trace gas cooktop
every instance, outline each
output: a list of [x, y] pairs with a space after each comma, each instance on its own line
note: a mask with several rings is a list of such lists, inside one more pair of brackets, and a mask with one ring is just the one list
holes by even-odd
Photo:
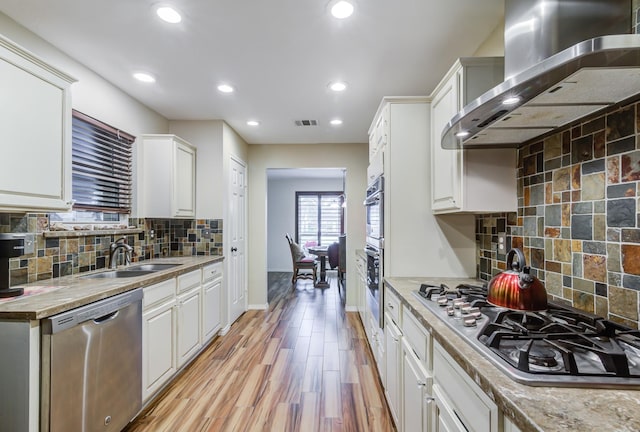
[[423, 284], [420, 289], [413, 292], [423, 305], [440, 318], [450, 328], [514, 380], [523, 384], [535, 386], [587, 387], [610, 388], [640, 388], [640, 332], [573, 308], [550, 302], [547, 310], [538, 312], [515, 311], [491, 305], [486, 301], [487, 291], [486, 286], [460, 285], [452, 290], [445, 285], [435, 286]]

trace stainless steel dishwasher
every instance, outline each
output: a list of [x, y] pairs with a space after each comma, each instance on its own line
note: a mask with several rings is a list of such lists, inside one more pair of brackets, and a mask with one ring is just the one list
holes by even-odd
[[118, 432], [138, 413], [142, 405], [142, 359], [142, 289], [137, 289], [50, 317], [42, 322], [42, 386], [41, 431], [60, 432], [76, 431], [81, 432], [111, 431]]

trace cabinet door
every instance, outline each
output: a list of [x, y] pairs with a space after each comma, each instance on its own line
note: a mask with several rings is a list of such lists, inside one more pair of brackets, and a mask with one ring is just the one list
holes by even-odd
[[400, 423], [402, 418], [398, 415], [401, 407], [401, 342], [400, 344], [401, 335], [400, 331], [393, 321], [385, 316], [385, 325], [384, 329], [385, 341], [385, 360], [386, 375], [385, 390], [391, 413], [398, 428], [402, 430]]
[[195, 153], [192, 148], [181, 143], [177, 142], [174, 149], [174, 161], [175, 165], [174, 170], [174, 189], [173, 210], [174, 216], [195, 216]]
[[433, 368], [434, 380], [440, 393], [439, 397], [434, 393], [438, 407], [442, 411], [450, 412], [449, 417], [463, 424], [466, 430], [472, 432], [499, 432], [498, 407], [444, 349], [439, 343], [434, 343], [433, 350]]
[[71, 176], [71, 96], [69, 89], [72, 79], [35, 58], [0, 36], [0, 126], [4, 146], [2, 170], [0, 170], [0, 210], [65, 211], [70, 208]]
[[459, 76], [456, 72], [438, 92], [434, 97], [431, 108], [432, 136], [432, 161], [431, 165], [432, 181], [432, 210], [437, 211], [461, 208], [461, 162], [462, 152], [458, 150], [446, 150], [441, 147], [441, 135], [444, 127], [458, 111], [458, 100], [459, 96], [458, 85]]
[[202, 345], [212, 338], [216, 331], [220, 328], [221, 320], [221, 299], [220, 301], [222, 280], [218, 279], [203, 286], [203, 299], [202, 303], [203, 329], [202, 334], [203, 336]]
[[434, 428], [434, 432], [469, 432], [465, 425], [460, 421], [455, 412], [445, 399], [438, 385], [434, 385], [433, 388], [434, 397], [436, 402]]
[[177, 331], [178, 353], [178, 367], [180, 367], [196, 353], [200, 347], [200, 334], [201, 288], [199, 287], [191, 291], [178, 297], [178, 316]]
[[143, 400], [147, 400], [153, 394], [176, 372], [175, 336], [174, 332], [176, 315], [173, 301], [156, 308], [143, 313]]
[[419, 360], [409, 345], [404, 340], [402, 343], [402, 412], [402, 420], [403, 430], [408, 432], [419, 431], [430, 431], [429, 425], [431, 417], [432, 405], [432, 399], [429, 394], [432, 380], [420, 365]]

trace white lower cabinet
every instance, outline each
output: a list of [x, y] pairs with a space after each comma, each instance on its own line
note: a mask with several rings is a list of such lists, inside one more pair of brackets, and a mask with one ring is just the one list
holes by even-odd
[[203, 323], [201, 335], [202, 335], [201, 344], [205, 344], [214, 336], [221, 326], [221, 306], [222, 274], [222, 263], [217, 263], [203, 268], [202, 305], [202, 323]]
[[406, 340], [402, 340], [402, 398], [403, 402], [402, 411], [402, 420], [403, 430], [408, 432], [417, 431], [429, 431], [433, 412], [433, 399], [431, 396], [432, 378], [422, 365], [420, 360], [413, 349]]
[[399, 432], [520, 432], [519, 428], [499, 410], [497, 406], [457, 363], [437, 341], [426, 327], [414, 314], [394, 291], [385, 288], [384, 326], [383, 339], [379, 337], [369, 311], [365, 310], [363, 322], [380, 375], [389, 409]]
[[221, 326], [221, 294], [223, 277], [222, 263], [219, 262], [159, 283], [143, 288], [143, 402], [147, 402], [156, 393], [214, 337]]
[[221, 299], [221, 291], [222, 281], [216, 281], [203, 286], [203, 300], [202, 302], [203, 308], [202, 312], [203, 316], [203, 320], [202, 343], [204, 344], [212, 338], [221, 327], [221, 313], [220, 309]]
[[173, 375], [177, 371], [176, 350], [176, 303], [175, 299], [176, 279], [171, 279], [144, 288], [142, 325], [143, 357], [143, 400], [146, 400], [164, 385]]
[[434, 395], [436, 407], [435, 431], [499, 432], [499, 415], [498, 408], [478, 386], [458, 365], [439, 343], [435, 342], [433, 352]]
[[511, 420], [504, 416], [503, 421], [503, 432], [521, 432], [521, 431]]
[[446, 399], [443, 392], [437, 384], [433, 386], [433, 396], [435, 400], [435, 406], [434, 431], [443, 432], [468, 432], [468, 430], [457, 415], [451, 405]]
[[177, 370], [175, 351], [175, 341], [176, 337], [174, 331], [176, 324], [175, 301], [172, 300], [158, 307], [143, 312], [143, 401], [155, 393]]
[[178, 349], [178, 368], [186, 363], [201, 347], [200, 326], [202, 292], [200, 285], [184, 294], [178, 296], [178, 305], [177, 309], [178, 313], [177, 333]]
[[386, 371], [385, 376], [385, 391], [390, 410], [398, 429], [402, 431], [401, 422], [400, 409], [402, 405], [401, 394], [401, 339], [402, 335], [400, 330], [388, 314], [385, 314], [385, 324], [384, 328], [385, 342], [385, 367]]

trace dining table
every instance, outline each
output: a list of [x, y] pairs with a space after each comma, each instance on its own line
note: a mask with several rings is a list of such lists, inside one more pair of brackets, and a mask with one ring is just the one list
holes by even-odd
[[329, 288], [330, 284], [327, 279], [326, 274], [326, 262], [328, 255], [328, 246], [313, 246], [308, 248], [309, 253], [317, 256], [320, 260], [320, 273], [319, 280], [315, 284], [315, 288]]

